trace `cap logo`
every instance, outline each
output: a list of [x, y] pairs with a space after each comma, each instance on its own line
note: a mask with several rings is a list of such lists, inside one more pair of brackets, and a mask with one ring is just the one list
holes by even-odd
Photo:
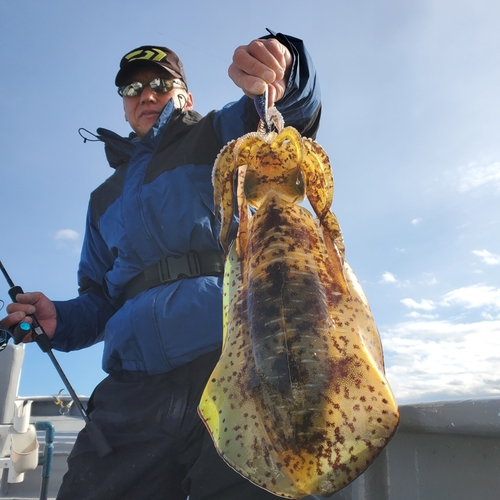
[[125, 56], [125, 59], [129, 62], [137, 60], [143, 60], [154, 61], [158, 62], [166, 58], [167, 58], [167, 54], [163, 51], [157, 48], [153, 48], [149, 50], [137, 50], [130, 53]]

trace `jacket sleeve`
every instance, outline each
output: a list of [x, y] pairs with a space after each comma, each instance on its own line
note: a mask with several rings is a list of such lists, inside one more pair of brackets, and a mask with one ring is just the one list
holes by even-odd
[[91, 210], [89, 209], [87, 217], [87, 226], [82, 251], [78, 274], [79, 288], [79, 297], [70, 300], [54, 302], [57, 310], [57, 326], [55, 335], [51, 342], [54, 349], [67, 352], [84, 348], [103, 340], [103, 333], [106, 323], [116, 311], [115, 307], [110, 303], [103, 288], [104, 277], [105, 273], [112, 264], [114, 259], [111, 253], [105, 244], [99, 232], [92, 223]]
[[[276, 38], [288, 48], [292, 55], [292, 66], [284, 96], [276, 104], [276, 108], [282, 113], [286, 126], [294, 126], [303, 136], [315, 139], [319, 127], [321, 112], [321, 94], [313, 61], [302, 40], [294, 37], [270, 31], [270, 35], [261, 38]], [[244, 95], [240, 100], [227, 105], [215, 114], [214, 119], [215, 129], [220, 136], [222, 146], [246, 133], [257, 130], [259, 118], [252, 99]]]
[[289, 48], [293, 59], [291, 71], [284, 96], [276, 104], [277, 109], [283, 114], [285, 125], [295, 127], [303, 136], [315, 139], [319, 126], [321, 111], [321, 94], [316, 72], [313, 62], [302, 40], [279, 33], [272, 33], [266, 38], [273, 37]]

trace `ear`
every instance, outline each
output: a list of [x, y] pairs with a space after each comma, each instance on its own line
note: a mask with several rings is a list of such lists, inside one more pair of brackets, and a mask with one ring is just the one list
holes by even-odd
[[188, 92], [185, 92], [186, 99], [186, 103], [184, 109], [188, 110], [193, 109], [194, 105], [194, 99], [192, 94]]

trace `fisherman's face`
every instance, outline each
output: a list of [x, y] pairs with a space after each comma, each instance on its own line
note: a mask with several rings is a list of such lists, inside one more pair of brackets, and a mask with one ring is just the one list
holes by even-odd
[[[175, 88], [165, 93], [157, 93], [151, 89], [150, 85], [146, 85], [140, 95], [133, 97], [123, 97], [123, 102], [125, 114], [125, 118], [139, 138], [143, 138], [157, 120], [167, 102], [173, 97], [175, 107], [187, 110], [193, 108], [193, 99], [191, 94], [184, 89], [180, 88]], [[132, 73], [127, 83], [138, 82], [143, 84], [147, 84], [156, 78], [172, 79], [172, 76], [166, 71], [159, 68], [142, 68]]]

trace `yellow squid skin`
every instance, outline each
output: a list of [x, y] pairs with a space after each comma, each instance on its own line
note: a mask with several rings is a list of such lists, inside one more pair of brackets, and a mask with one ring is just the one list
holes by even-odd
[[[297, 499], [314, 494], [328, 496], [350, 483], [370, 465], [396, 431], [399, 419], [398, 408], [385, 376], [382, 348], [378, 332], [365, 296], [353, 272], [344, 258], [344, 245], [338, 221], [330, 210], [333, 197], [333, 180], [329, 160], [324, 150], [312, 140], [303, 138], [295, 129], [280, 125], [277, 133], [252, 132], [228, 144], [221, 152], [215, 164], [213, 174], [215, 207], [221, 214], [221, 244], [227, 252], [223, 293], [224, 343], [221, 357], [203, 393], [199, 410], [219, 453], [230, 466], [257, 485], [281, 497]], [[240, 225], [236, 240], [228, 250], [227, 242], [234, 206], [235, 175]], [[298, 204], [306, 195], [317, 217]]]

